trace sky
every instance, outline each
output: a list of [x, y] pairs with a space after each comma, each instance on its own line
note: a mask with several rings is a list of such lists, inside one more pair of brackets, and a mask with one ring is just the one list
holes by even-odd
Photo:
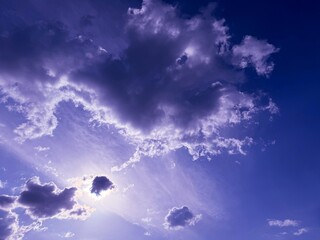
[[320, 57], [319, 4], [311, 1], [242, 0], [193, 1], [165, 0], [121, 1], [84, 0], [74, 1], [50, 0], [0, 1], [0, 240], [50, 240], [65, 239], [88, 240], [209, 240], [314, 240], [320, 237], [320, 142], [319, 77]]

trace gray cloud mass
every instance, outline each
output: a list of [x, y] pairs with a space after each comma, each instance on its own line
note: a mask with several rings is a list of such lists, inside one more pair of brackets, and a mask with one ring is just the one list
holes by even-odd
[[113, 183], [106, 177], [104, 176], [97, 176], [93, 179], [91, 189], [91, 193], [98, 195], [100, 195], [102, 191], [106, 191], [110, 189], [113, 189], [114, 187]]
[[74, 199], [76, 188], [66, 188], [61, 191], [57, 189], [54, 183], [41, 184], [37, 178], [33, 178], [28, 180], [26, 184], [26, 190], [22, 191], [17, 201], [25, 207], [30, 215], [35, 218], [47, 218], [52, 217], [60, 213], [64, 210], [69, 210], [73, 208], [76, 203]]
[[165, 222], [164, 224], [165, 228], [169, 229], [178, 230], [182, 228], [190, 225], [194, 225], [201, 219], [201, 215], [196, 216], [190, 211], [188, 207], [184, 206], [180, 207], [175, 207], [171, 209], [165, 218]]
[[[138, 161], [144, 156], [155, 157], [182, 148], [186, 148], [194, 160], [200, 157], [211, 157], [224, 152], [245, 154], [244, 147], [251, 145], [254, 140], [249, 136], [236, 137], [224, 136], [222, 130], [253, 122], [260, 112], [266, 111], [273, 115], [279, 110], [268, 96], [257, 91], [247, 92], [240, 90], [241, 85], [247, 80], [245, 68], [253, 68], [259, 76], [269, 76], [275, 66], [269, 57], [279, 50], [265, 40], [260, 40], [252, 36], [246, 36], [241, 43], [233, 45], [230, 40], [231, 35], [224, 19], [217, 19], [211, 14], [201, 13], [190, 18], [183, 18], [176, 8], [157, 0], [145, 0], [140, 7], [129, 8], [127, 3], [114, 6], [96, 1], [81, 1], [78, 12], [65, 15], [71, 8], [71, 4], [59, 0], [59, 10], [50, 2], [59, 13], [55, 19], [54, 15], [31, 17], [22, 9], [17, 10], [16, 14], [5, 14], [0, 17], [3, 21], [0, 31], [0, 85], [1, 99], [11, 111], [17, 111], [24, 115], [26, 121], [15, 127], [16, 139], [21, 142], [53, 134], [58, 124], [56, 113], [57, 108], [61, 102], [68, 101], [81, 106], [91, 114], [93, 120], [103, 124], [112, 125], [127, 139], [136, 146], [136, 151], [128, 161], [112, 169], [118, 171]], [[110, 12], [108, 34], [104, 33], [105, 11]], [[39, 4], [38, 9], [44, 9], [45, 5]], [[16, 27], [5, 22], [17, 23]], [[25, 18], [18, 18], [19, 13]]]
[[15, 202], [16, 198], [17, 197], [5, 195], [0, 195], [0, 208], [5, 208], [9, 207]]

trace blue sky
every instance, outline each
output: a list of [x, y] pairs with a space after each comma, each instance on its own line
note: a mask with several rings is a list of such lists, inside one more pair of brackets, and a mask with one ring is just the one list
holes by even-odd
[[157, 0], [131, 1], [48, 1], [29, 0], [25, 1], [1, 1], [0, 18], [0, 240], [37, 239], [52, 240], [60, 239], [95, 240], [117, 239], [184, 240], [220, 239], [225, 240], [286, 240], [294, 239], [313, 240], [320, 237], [320, 220], [319, 107], [319, 31], [316, 26], [319, 5], [311, 2], [243, 1], [167, 1]]

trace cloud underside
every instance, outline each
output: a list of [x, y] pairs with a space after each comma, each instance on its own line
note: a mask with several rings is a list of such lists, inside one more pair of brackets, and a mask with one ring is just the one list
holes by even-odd
[[[84, 220], [89, 217], [93, 210], [89, 207], [79, 204], [76, 199], [75, 192], [77, 189], [73, 187], [60, 190], [53, 182], [42, 184], [38, 177], [33, 177], [26, 182], [24, 188], [18, 196], [14, 196], [0, 195], [0, 239], [18, 240], [22, 239], [26, 233], [32, 230], [41, 231], [42, 222], [48, 219], [73, 219]], [[20, 208], [24, 209], [26, 214], [34, 220], [30, 225], [23, 225], [19, 222], [20, 214], [15, 213], [16, 208]]]
[[102, 194], [101, 193], [101, 192], [109, 190], [114, 188], [114, 186], [113, 184], [107, 177], [103, 176], [97, 176], [93, 179], [91, 189], [91, 193], [98, 195]]
[[[251, 68], [259, 75], [270, 75], [274, 66], [269, 56], [278, 51], [272, 44], [247, 35], [240, 44], [231, 45], [229, 30], [223, 19], [217, 19], [207, 14], [201, 14], [188, 19], [182, 18], [175, 8], [162, 2], [146, 0], [139, 9], [129, 9], [121, 26], [123, 30], [121, 45], [114, 49], [106, 49], [101, 40], [110, 41], [107, 36], [99, 35], [99, 31], [93, 31], [89, 38], [85, 33], [77, 35], [61, 22], [44, 21], [36, 23], [25, 23], [23, 27], [1, 33], [0, 40], [0, 75], [1, 99], [11, 111], [17, 111], [24, 115], [27, 120], [14, 130], [19, 142], [53, 134], [58, 124], [56, 110], [60, 103], [69, 101], [91, 113], [91, 120], [102, 124], [111, 125], [132, 144], [136, 146], [136, 151], [130, 160], [112, 169], [118, 171], [138, 161], [144, 156], [159, 156], [180, 148], [186, 148], [194, 159], [201, 157], [209, 157], [226, 152], [232, 154], [245, 154], [245, 146], [252, 144], [253, 140], [250, 136], [236, 137], [224, 136], [224, 130], [249, 123], [261, 112], [266, 111], [274, 114], [279, 110], [267, 95], [254, 92], [246, 93], [238, 89], [247, 80], [243, 69]], [[95, 17], [86, 18], [82, 16], [80, 21], [89, 23], [87, 27], [95, 24]]]
[[17, 220], [16, 215], [8, 211], [5, 211], [0, 209], [0, 220], [1, 218], [0, 225], [0, 240], [4, 240], [7, 239], [13, 234], [17, 227]]
[[190, 211], [188, 207], [184, 206], [180, 207], [175, 207], [171, 209], [165, 218], [165, 222], [164, 224], [165, 228], [173, 230], [179, 230], [187, 226], [191, 226], [196, 224], [201, 218], [201, 215], [195, 215]]

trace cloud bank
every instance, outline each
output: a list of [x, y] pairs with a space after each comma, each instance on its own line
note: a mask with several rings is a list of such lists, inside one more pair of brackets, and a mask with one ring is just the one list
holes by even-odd
[[129, 160], [113, 168], [112, 171], [119, 171], [139, 161], [144, 156], [151, 157], [160, 156], [172, 151], [183, 148], [189, 152], [193, 159], [204, 157], [210, 158], [221, 153], [238, 154], [246, 154], [245, 148], [255, 142], [251, 136], [231, 136], [224, 133], [229, 129], [233, 129], [256, 121], [260, 112], [278, 113], [278, 108], [267, 95], [256, 92], [245, 92], [239, 89], [247, 81], [245, 69], [250, 67], [261, 76], [268, 76], [275, 66], [269, 57], [279, 50], [265, 40], [260, 40], [252, 36], [245, 36], [240, 44], [232, 44], [228, 27], [224, 19], [218, 19], [210, 14], [202, 13], [187, 19], [182, 17], [175, 7], [156, 0], [145, 0], [140, 8], [129, 8], [120, 22], [121, 33], [118, 37], [122, 40], [117, 47], [107, 49], [103, 42], [110, 42], [107, 36], [96, 30], [95, 35], [71, 31], [68, 27], [70, 22], [99, 28], [99, 15], [91, 17], [85, 15], [78, 19], [69, 20], [68, 26], [61, 21], [44, 20], [39, 22], [26, 22], [18, 28], [9, 28], [0, 33], [0, 45], [2, 50], [0, 54], [0, 80], [1, 100], [10, 111], [16, 111], [24, 115], [26, 121], [17, 126], [14, 131], [19, 142], [53, 135], [58, 125], [57, 110], [60, 103], [69, 101], [89, 112], [91, 116], [91, 121], [111, 126], [131, 144], [137, 148]]

